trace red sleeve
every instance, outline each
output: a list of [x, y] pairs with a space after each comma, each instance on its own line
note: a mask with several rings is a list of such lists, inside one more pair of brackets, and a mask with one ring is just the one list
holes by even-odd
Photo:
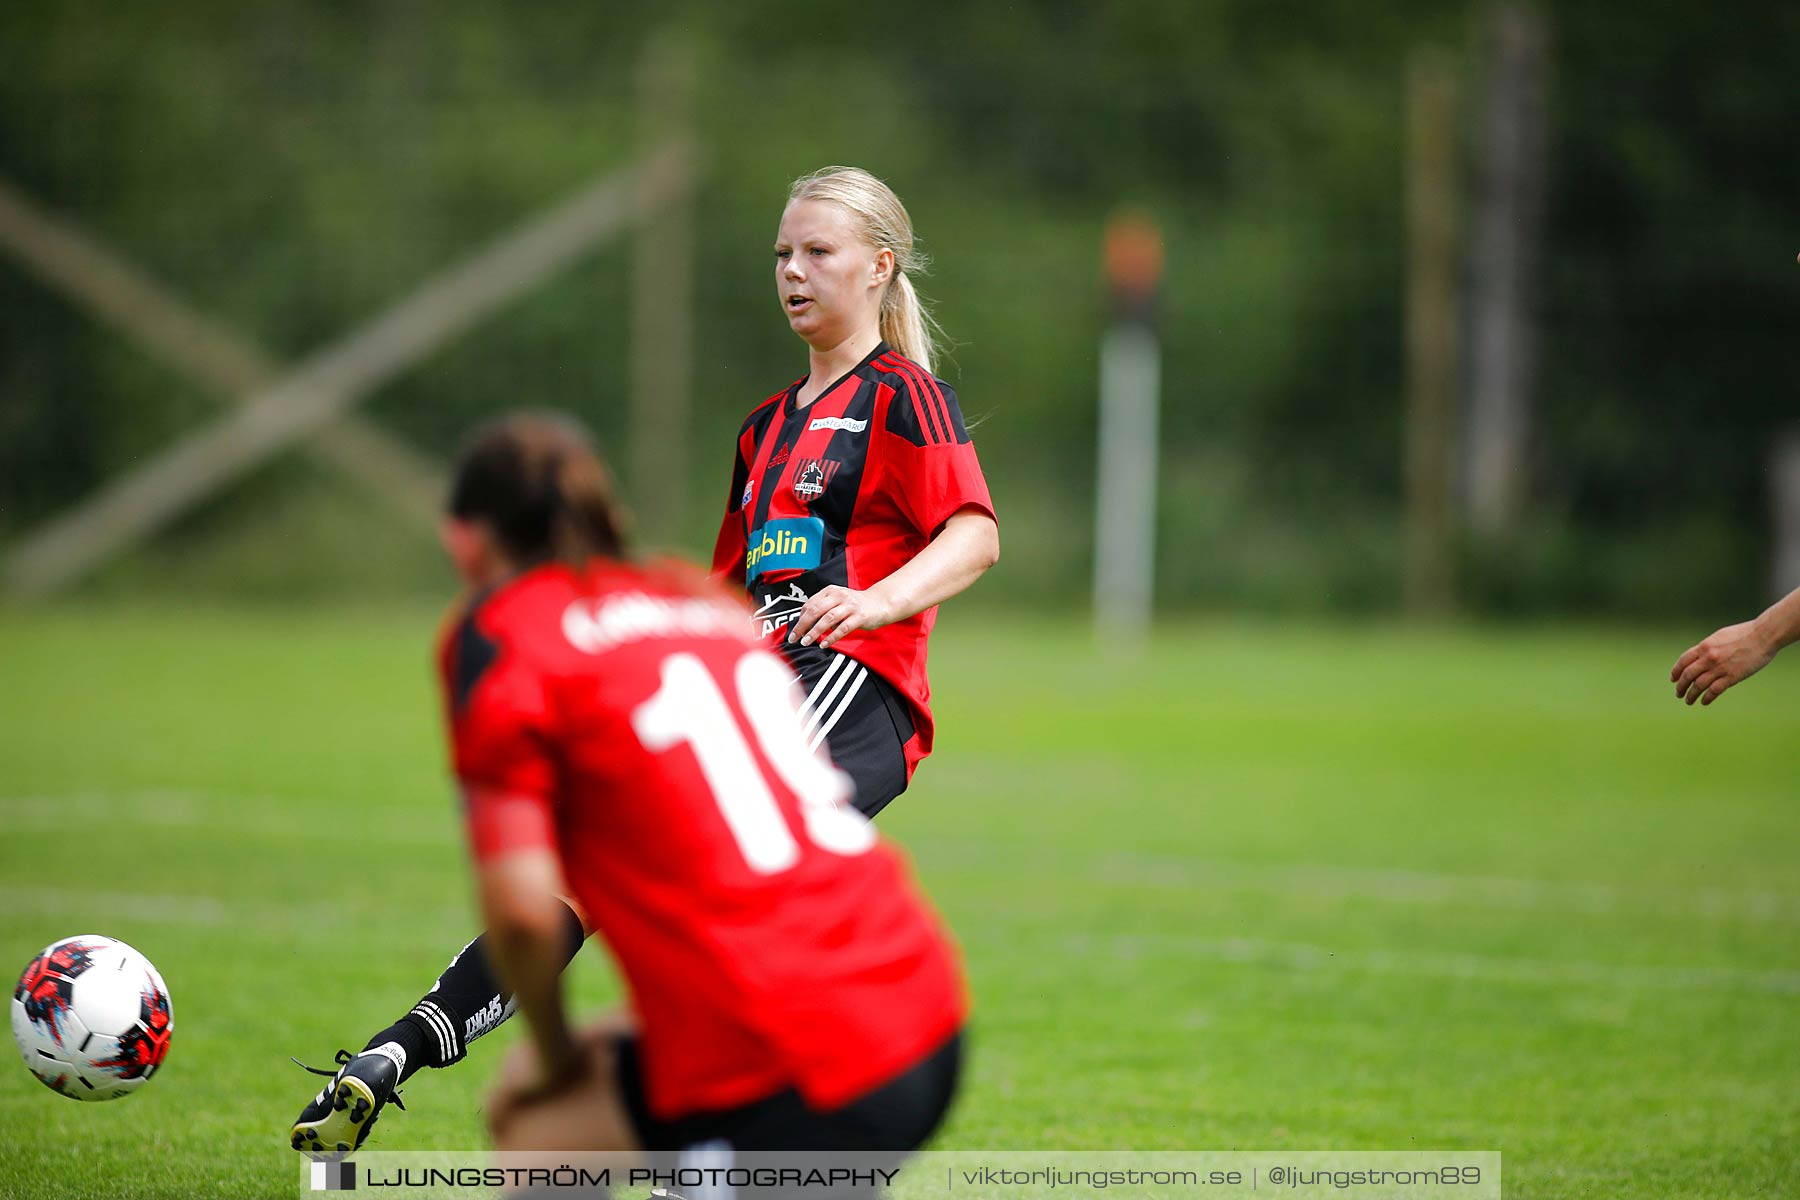
[[497, 792], [465, 785], [463, 790], [465, 829], [472, 856], [477, 863], [486, 863], [518, 850], [539, 848], [556, 851], [557, 843], [553, 811], [548, 797]]
[[546, 684], [540, 675], [482, 627], [482, 612], [478, 608], [450, 631], [440, 657], [447, 708], [452, 765], [463, 795], [466, 828], [474, 858], [481, 862], [508, 851], [531, 846], [555, 847], [554, 802], [558, 773], [549, 748], [553, 745], [552, 714]]
[[995, 518], [994, 506], [973, 444], [967, 431], [954, 390], [908, 363], [907, 386], [891, 398], [885, 427], [887, 435], [885, 448], [891, 489], [900, 508], [924, 535], [933, 538], [953, 514], [970, 507]]
[[740, 512], [728, 511], [723, 518], [715, 543], [711, 565], [711, 574], [713, 578], [742, 587], [744, 579], [746, 545]]
[[754, 449], [753, 435], [748, 424], [740, 433], [734, 458], [734, 466], [726, 508], [715, 543], [710, 570], [714, 578], [741, 587], [744, 581], [746, 541], [743, 526], [742, 510], [748, 498], [750, 459]]

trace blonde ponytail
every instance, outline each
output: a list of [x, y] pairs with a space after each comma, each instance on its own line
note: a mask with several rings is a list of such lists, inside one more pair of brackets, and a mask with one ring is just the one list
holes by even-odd
[[863, 239], [878, 250], [887, 249], [894, 254], [894, 271], [881, 302], [879, 324], [881, 337], [901, 354], [931, 372], [937, 339], [943, 332], [920, 297], [911, 277], [926, 274], [930, 260], [915, 248], [911, 220], [896, 194], [881, 180], [859, 167], [829, 166], [797, 179], [790, 189], [788, 204], [805, 199], [835, 202], [857, 219]]
[[880, 333], [888, 344], [929, 372], [933, 370], [936, 323], [924, 306], [909, 277], [896, 269], [896, 274], [883, 298], [880, 316]]

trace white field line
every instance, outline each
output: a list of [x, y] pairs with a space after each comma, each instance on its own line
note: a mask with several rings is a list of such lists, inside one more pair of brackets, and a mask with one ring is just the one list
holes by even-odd
[[1316, 945], [1241, 938], [1216, 939], [1178, 935], [1072, 935], [1062, 940], [1069, 951], [1085, 955], [1104, 955], [1121, 960], [1185, 959], [1293, 970], [1414, 976], [1500, 983], [1555, 986], [1588, 985], [1624, 990], [1752, 992], [1800, 996], [1800, 971], [1707, 966], [1611, 964], [1577, 960], [1550, 960], [1474, 954], [1441, 954], [1385, 950], [1339, 951]]
[[[1209, 938], [1181, 935], [1066, 935], [1059, 943], [1072, 955], [1087, 959], [1103, 956], [1122, 961], [1189, 960], [1296, 971], [1392, 975], [1533, 986], [1591, 986], [1624, 991], [1698, 991], [1800, 995], [1800, 972], [1711, 966], [1614, 964], [1577, 960], [1550, 960], [1475, 954], [1437, 954], [1379, 949], [1342, 952], [1318, 945], [1243, 938]], [[53, 917], [73, 922], [124, 918], [168, 924], [218, 928], [282, 929], [291, 933], [342, 937], [347, 929], [378, 923], [381, 917], [332, 904], [228, 901], [194, 896], [67, 889], [0, 887], [0, 910], [9, 916]], [[416, 933], [420, 916], [428, 916], [449, 931], [467, 924], [467, 911], [449, 907], [428, 914], [408, 913]], [[1018, 945], [1017, 936], [1008, 936], [1008, 945]]]
[[[159, 789], [118, 793], [83, 792], [60, 795], [0, 796], [0, 834], [65, 834], [73, 827], [127, 826], [148, 829], [196, 829], [221, 838], [295, 837], [295, 812], [306, 803], [304, 799], [227, 795], [195, 790]], [[442, 804], [417, 813], [393, 810], [366, 810], [354, 829], [355, 837], [409, 845], [447, 845], [460, 842], [461, 834], [447, 790]]]
[[1233, 887], [1319, 897], [1371, 899], [1436, 906], [1464, 905], [1489, 908], [1549, 911], [1588, 915], [1639, 914], [1743, 919], [1770, 922], [1800, 922], [1800, 895], [1768, 891], [1633, 888], [1597, 882], [1548, 880], [1302, 864], [1265, 866], [1109, 851], [1093, 861], [1096, 876], [1110, 882], [1130, 882], [1155, 887]]
[[[1585, 913], [1654, 913], [1780, 921], [1800, 920], [1800, 899], [1783, 893], [1628, 889], [1611, 885], [1316, 866], [1258, 866], [1172, 856], [1109, 852], [1084, 859], [1031, 848], [964, 841], [926, 842], [913, 847], [926, 869], [977, 867], [984, 873], [1079, 869], [1090, 879], [1108, 883], [1382, 900], [1438, 906], [1455, 905]], [[1633, 990], [1713, 990], [1800, 994], [1800, 971], [1681, 965], [1641, 965], [1468, 954], [1438, 954], [1376, 949], [1344, 952], [1309, 944], [1230, 938], [1123, 934], [1069, 936], [1064, 943], [1071, 951], [1130, 959], [1173, 957], [1301, 970], [1329, 970], [1533, 984], [1587, 984]], [[191, 925], [307, 928], [328, 932], [384, 919], [367, 911], [320, 903], [222, 900], [193, 896], [0, 886], [0, 912], [43, 916], [112, 915]], [[143, 823], [200, 826], [226, 834], [242, 831], [241, 812], [252, 806], [282, 820], [294, 801], [257, 801], [198, 792], [153, 791], [116, 794], [92, 793], [55, 797], [0, 797], [0, 832], [17, 829], [11, 818], [23, 812], [61, 812], [66, 830], [70, 814], [115, 820], [134, 816]], [[466, 921], [466, 910], [448, 906], [440, 913], [425, 914], [453, 927]]]
[[[1310, 864], [1261, 865], [1178, 855], [1110, 851], [1082, 854], [1039, 845], [925, 838], [907, 842], [924, 868], [1058, 874], [1114, 886], [1262, 894], [1585, 915], [1648, 915], [1800, 925], [1800, 894], [1763, 890], [1646, 888], [1587, 881], [1566, 881]], [[194, 828], [218, 837], [294, 837], [292, 815], [303, 800], [218, 794], [199, 790], [162, 789], [116, 793], [84, 792], [64, 795], [0, 796], [0, 834], [62, 834], [73, 825], [127, 824], [145, 828]], [[358, 838], [408, 845], [460, 845], [461, 837], [451, 804], [418, 810], [367, 810], [355, 828]]]
[[1060, 875], [1103, 884], [1173, 890], [1244, 892], [1312, 898], [1369, 900], [1436, 907], [1464, 907], [1588, 915], [1648, 915], [1800, 925], [1800, 894], [1762, 890], [1654, 888], [1581, 881], [1564, 881], [1323, 865], [1260, 865], [1177, 855], [1106, 851], [1089, 854], [1058, 851], [1051, 847], [958, 840], [912, 839], [907, 844], [923, 869]]
[[6, 887], [0, 887], [0, 908], [8, 916], [125, 918], [170, 924], [215, 927], [249, 925], [328, 924], [341, 930], [350, 916], [350, 911], [331, 904], [288, 904], [226, 900], [211, 897], [93, 890], [84, 888]]
[[[354, 907], [326, 902], [229, 899], [192, 895], [97, 890], [82, 888], [0, 886], [0, 916], [7, 918], [51, 918], [71, 923], [101, 922], [126, 920], [220, 929], [282, 930], [284, 936], [310, 933], [332, 938], [378, 928], [392, 931], [395, 914], [375, 907]], [[403, 918], [410, 934], [423, 927], [453, 931], [467, 927], [474, 918], [467, 906], [448, 905], [440, 909], [407, 909]]]
[[[1800, 925], [1800, 894], [1763, 890], [1645, 888], [1586, 881], [1564, 881], [1311, 864], [1261, 865], [1177, 855], [1108, 851], [1080, 854], [1027, 844], [926, 838], [907, 843], [925, 868], [1038, 873], [1049, 871], [1115, 886], [1262, 894], [1585, 915], [1648, 915]], [[169, 789], [117, 793], [87, 792], [56, 796], [0, 796], [0, 834], [60, 834], [77, 824], [202, 829], [217, 837], [293, 837], [292, 815], [300, 800]], [[367, 810], [356, 827], [357, 837], [408, 845], [456, 845], [462, 839], [450, 803], [420, 811]]]

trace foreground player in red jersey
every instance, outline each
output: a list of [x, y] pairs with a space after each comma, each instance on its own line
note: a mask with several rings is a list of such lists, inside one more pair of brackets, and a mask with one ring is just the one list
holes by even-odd
[[934, 730], [926, 668], [927, 645], [940, 603], [962, 592], [998, 560], [999, 544], [993, 504], [953, 389], [931, 376], [931, 325], [908, 274], [923, 270], [907, 212], [890, 188], [865, 170], [830, 166], [794, 183], [775, 240], [776, 284], [789, 324], [808, 347], [809, 373], [753, 410], [739, 432], [733, 479], [713, 558], [714, 573], [748, 589], [761, 637], [780, 648], [807, 688], [807, 728], [815, 745], [826, 741], [835, 762], [855, 779], [857, 808], [872, 816], [905, 789], [918, 762], [931, 751]]
[[[801, 724], [810, 749], [824, 748], [853, 782], [855, 807], [872, 816], [908, 786], [915, 765], [931, 750], [934, 730], [925, 654], [938, 604], [968, 588], [999, 556], [993, 505], [953, 390], [930, 375], [930, 324], [907, 273], [923, 270], [905, 208], [887, 186], [866, 171], [836, 166], [797, 180], [780, 219], [775, 248], [777, 293], [790, 326], [808, 345], [810, 373], [754, 410], [739, 432], [730, 502], [714, 551], [715, 574], [748, 590], [754, 611], [746, 629], [785, 657], [806, 688]], [[334, 1080], [307, 1105], [290, 1131], [294, 1148], [308, 1151], [361, 1140], [395, 1088], [423, 1066], [448, 1067], [465, 1057], [468, 1045], [510, 1017], [517, 1007], [492, 970], [485, 934], [464, 947], [410, 1011], [368, 1039], [359, 1055], [340, 1052]], [[359, 1122], [331, 1107], [336, 1087], [351, 1077], [372, 1097]], [[562, 923], [564, 960], [572, 959], [586, 934], [581, 917], [565, 906]]]
[[[461, 787], [492, 966], [530, 1026], [487, 1110], [499, 1149], [648, 1150], [910, 1150], [940, 1121], [954, 1089], [966, 1001], [955, 953], [898, 859], [847, 801], [850, 782], [805, 744], [790, 671], [752, 638], [742, 604], [687, 568], [626, 562], [606, 471], [571, 425], [515, 416], [478, 436], [460, 462], [445, 530], [446, 548], [475, 595], [447, 625], [439, 653], [455, 771]], [[559, 993], [566, 954], [565, 889], [591, 917], [626, 979], [634, 1021], [572, 1030]], [[335, 1112], [365, 1115], [334, 1150], [359, 1141], [377, 1099], [360, 1076], [342, 1072], [328, 1091]]]

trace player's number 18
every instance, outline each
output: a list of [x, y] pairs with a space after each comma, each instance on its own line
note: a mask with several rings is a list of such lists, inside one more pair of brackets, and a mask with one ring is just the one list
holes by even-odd
[[[663, 662], [658, 692], [632, 712], [632, 726], [645, 749], [660, 753], [683, 743], [690, 746], [709, 788], [749, 867], [760, 874], [773, 874], [792, 867], [799, 858], [799, 847], [714, 677], [697, 655], [677, 652]], [[864, 816], [838, 801], [847, 787], [843, 776], [808, 749], [792, 697], [793, 677], [777, 659], [763, 651], [751, 651], [739, 659], [734, 671], [738, 705], [780, 781], [798, 796], [807, 838], [822, 849], [845, 856], [867, 852], [876, 842], [875, 830]]]

